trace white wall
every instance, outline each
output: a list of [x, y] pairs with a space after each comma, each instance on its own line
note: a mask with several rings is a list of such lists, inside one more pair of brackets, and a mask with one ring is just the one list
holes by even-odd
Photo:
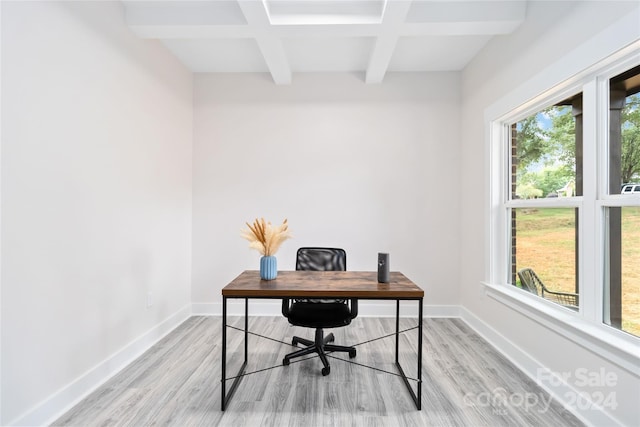
[[[465, 266], [461, 273], [461, 302], [471, 313], [493, 329], [494, 334], [514, 349], [529, 357], [532, 363], [547, 367], [554, 372], [575, 372], [575, 368], [583, 368], [596, 373], [601, 367], [617, 376], [616, 394], [619, 406], [614, 410], [597, 411], [593, 409], [582, 411], [581, 416], [595, 423], [618, 422], [625, 425], [639, 425], [638, 400], [640, 394], [638, 377], [595, 351], [571, 341], [520, 313], [485, 295], [481, 282], [488, 279], [485, 260], [486, 248], [488, 180], [488, 162], [484, 116], [486, 108], [503, 99], [527, 101], [526, 94], [533, 96], [549, 88], [560, 79], [569, 77], [627, 44], [630, 33], [640, 37], [640, 16], [637, 2], [529, 2], [527, 21], [515, 34], [492, 40], [464, 71], [462, 77], [462, 121], [465, 125], [462, 134], [462, 179], [466, 182], [474, 181], [480, 191], [463, 194], [462, 201], [460, 260]], [[559, 69], [556, 64], [568, 55], [575, 60]], [[625, 25], [609, 27], [623, 18]], [[546, 88], [541, 82], [550, 82]], [[521, 363], [526, 366], [527, 360], [522, 359]]]
[[[30, 424], [45, 422], [51, 408], [59, 409], [92, 384], [78, 384], [93, 368], [104, 368], [95, 378], [101, 378], [119, 366], [104, 366], [105, 359], [115, 363], [114, 354], [178, 313], [190, 310], [192, 75], [158, 43], [140, 40], [126, 28], [120, 2], [2, 2], [2, 259], [2, 426], [15, 421]], [[146, 309], [146, 292], [153, 292], [154, 305]]]
[[380, 85], [365, 85], [361, 75], [341, 74], [297, 74], [291, 86], [276, 86], [265, 74], [198, 74], [195, 78], [193, 216], [193, 298], [195, 311], [220, 312], [220, 289], [244, 269], [258, 269], [259, 253], [250, 249], [239, 233], [245, 222], [261, 216], [276, 223], [288, 218], [294, 238], [284, 243], [278, 254], [279, 270], [295, 269], [295, 250], [302, 246], [337, 246], [346, 249], [349, 270], [376, 270], [377, 251], [389, 251], [392, 270], [400, 270], [426, 290], [426, 304], [452, 304], [458, 301], [458, 283], [459, 123], [459, 75], [455, 73], [392, 74]]

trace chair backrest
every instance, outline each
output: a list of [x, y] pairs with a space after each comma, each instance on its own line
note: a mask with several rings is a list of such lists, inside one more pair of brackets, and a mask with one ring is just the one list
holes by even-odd
[[[296, 270], [303, 271], [346, 271], [346, 253], [343, 249], [337, 248], [311, 247], [303, 247], [298, 249], [296, 259]], [[347, 303], [345, 299], [295, 299], [296, 302], [334, 303], [336, 302]]]
[[522, 269], [517, 273], [520, 279], [521, 283], [523, 289], [536, 295], [541, 296], [541, 285], [540, 280], [535, 273], [531, 268]]
[[298, 248], [296, 260], [296, 270], [319, 271], [346, 271], [346, 253], [343, 249], [335, 248], [309, 247]]

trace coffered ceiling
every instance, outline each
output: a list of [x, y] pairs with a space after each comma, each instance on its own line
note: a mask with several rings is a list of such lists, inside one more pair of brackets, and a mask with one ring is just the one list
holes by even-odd
[[442, 71], [461, 70], [492, 37], [514, 31], [526, 17], [526, 1], [514, 0], [479, 1], [474, 0], [215, 0], [175, 1], [123, 1], [128, 25], [140, 37], [161, 40], [192, 72], [269, 72], [276, 84], [289, 84], [298, 72], [361, 72], [366, 83], [380, 83], [389, 71]]

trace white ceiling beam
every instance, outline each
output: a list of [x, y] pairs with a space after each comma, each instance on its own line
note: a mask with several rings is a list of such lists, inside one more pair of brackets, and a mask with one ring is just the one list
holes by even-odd
[[[236, 0], [202, 0], [194, 1], [182, 0], [178, 1], [124, 1], [126, 20], [129, 26], [139, 37], [163, 39], [212, 38], [252, 38], [255, 34], [253, 26], [249, 25]], [[417, 0], [412, 3], [399, 36], [444, 35], [484, 35], [507, 34], [513, 31], [524, 21], [526, 14], [526, 2], [518, 0], [500, 1], [477, 0], [473, 1], [455, 1]], [[273, 20], [283, 16], [273, 16], [273, 12], [262, 20], [264, 25], [271, 19], [271, 26], [268, 31], [277, 37], [378, 37], [381, 33], [381, 17], [371, 12], [361, 19], [353, 15], [345, 15], [348, 25], [341, 24], [303, 25], [294, 24], [280, 25]], [[374, 0], [343, 0], [339, 3], [327, 2], [336, 5], [349, 4], [361, 5], [380, 3]], [[278, 0], [268, 3], [281, 8], [293, 1]], [[407, 2], [404, 0], [388, 0], [390, 4]], [[312, 15], [307, 19], [318, 18]], [[259, 0], [250, 0], [259, 4]]]
[[275, 83], [279, 85], [283, 85], [290, 84], [292, 80], [292, 72], [281, 40], [270, 32], [270, 25], [268, 14], [262, 1], [250, 0], [239, 0], [238, 4], [243, 13], [248, 24], [254, 28], [254, 34], [257, 43], [262, 55]]
[[[136, 24], [128, 26], [139, 37], [149, 39], [177, 39], [220, 38], [233, 39], [258, 37], [253, 27], [246, 25], [143, 25]], [[398, 32], [399, 36], [429, 36], [438, 35], [445, 36], [468, 35], [485, 35], [508, 34], [520, 25], [521, 21], [495, 21], [493, 22], [458, 22], [436, 23], [406, 23], [401, 26]], [[346, 37], [377, 37], [383, 35], [383, 30], [379, 24], [363, 24], [359, 25], [332, 25], [310, 26], [301, 25], [291, 26], [274, 26], [271, 30], [272, 35], [278, 38], [309, 37], [335, 38]]]
[[401, 28], [404, 24], [407, 14], [411, 6], [412, 2], [408, 0], [406, 1], [387, 1], [383, 14], [381, 26], [381, 33], [376, 40], [366, 72], [365, 79], [366, 83], [381, 83], [387, 70], [400, 35]]

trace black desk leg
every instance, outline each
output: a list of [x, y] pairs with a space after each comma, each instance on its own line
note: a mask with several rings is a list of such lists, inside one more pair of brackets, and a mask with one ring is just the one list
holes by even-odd
[[417, 389], [417, 409], [421, 411], [422, 383], [422, 357], [423, 335], [423, 300], [422, 298], [418, 300], [419, 307], [418, 334], [419, 334], [418, 341], [418, 355], [417, 376], [418, 380]]
[[400, 300], [396, 300], [396, 331], [395, 336], [396, 340], [395, 345], [395, 362], [399, 367], [399, 320], [400, 304]]
[[222, 358], [221, 371], [221, 410], [224, 411], [225, 409], [225, 402], [226, 368], [226, 337], [227, 309], [227, 298], [223, 296], [222, 319], [222, 353], [221, 360]]
[[237, 387], [241, 379], [247, 364], [248, 346], [248, 298], [245, 298], [245, 316], [244, 339], [244, 361], [233, 381], [229, 389], [228, 395], [225, 393], [227, 377], [226, 376], [226, 352], [227, 336], [226, 332], [227, 328], [227, 297], [223, 297], [222, 342], [222, 358], [221, 381], [221, 410], [224, 411]]
[[421, 371], [422, 367], [422, 336], [423, 312], [422, 299], [418, 300], [419, 305], [418, 334], [419, 332], [418, 343], [417, 368], [417, 395], [414, 391], [399, 361], [399, 322], [400, 300], [396, 300], [396, 330], [395, 359], [396, 365], [411, 396], [418, 410], [421, 410], [421, 401], [422, 379]]

